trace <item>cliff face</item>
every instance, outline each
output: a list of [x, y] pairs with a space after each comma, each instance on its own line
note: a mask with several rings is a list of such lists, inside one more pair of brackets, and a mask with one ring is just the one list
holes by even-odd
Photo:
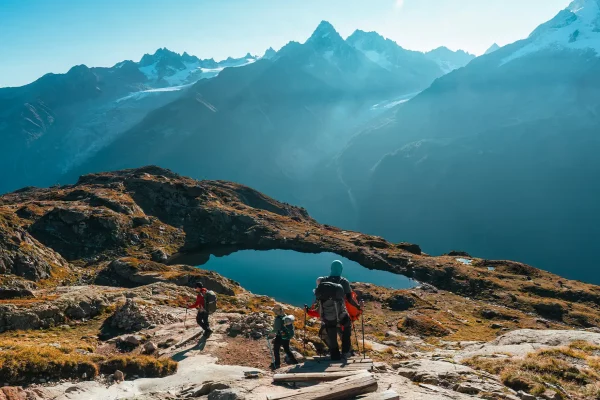
[[[42, 286], [125, 278], [133, 286], [157, 281], [139, 276], [153, 272], [154, 276], [161, 275], [160, 270], [178, 270], [181, 277], [187, 273], [185, 267], [166, 267], [170, 264], [202, 265], [211, 254], [224, 255], [243, 249], [265, 250], [284, 249], [310, 253], [332, 252], [357, 262], [369, 269], [385, 270], [407, 276], [449, 292], [527, 312], [571, 326], [588, 327], [600, 325], [600, 287], [562, 278], [518, 262], [485, 260], [469, 257], [448, 256], [434, 257], [424, 254], [415, 245], [390, 243], [381, 238], [319, 224], [303, 209], [279, 202], [245, 186], [223, 181], [196, 181], [150, 165], [143, 168], [82, 176], [75, 185], [43, 189], [27, 188], [0, 197], [0, 266], [5, 274], [3, 279], [22, 283], [26, 280]], [[124, 268], [113, 261], [129, 256], [129, 264], [144, 265], [145, 271]]]

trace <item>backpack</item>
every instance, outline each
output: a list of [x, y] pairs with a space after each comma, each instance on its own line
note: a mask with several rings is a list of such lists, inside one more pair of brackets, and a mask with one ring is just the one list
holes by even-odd
[[344, 290], [341, 284], [329, 281], [329, 279], [323, 279], [316, 289], [315, 292], [316, 298], [320, 305], [321, 319], [326, 322], [339, 322], [347, 313], [345, 305], [345, 295]]
[[[360, 317], [363, 311], [359, 309], [350, 304], [346, 298], [345, 300], [345, 305], [349, 316], [352, 322], [357, 321]], [[359, 302], [358, 299], [356, 292], [352, 291], [351, 295], [354, 301], [357, 303]]]
[[205, 301], [205, 308], [209, 315], [215, 312], [217, 308], [217, 297], [214, 291], [210, 290], [205, 293], [204, 297]]
[[281, 330], [281, 335], [282, 339], [286, 340], [290, 340], [294, 337], [295, 333], [294, 326], [294, 319], [295, 319], [293, 315], [288, 315], [284, 317], [283, 318], [283, 326]]

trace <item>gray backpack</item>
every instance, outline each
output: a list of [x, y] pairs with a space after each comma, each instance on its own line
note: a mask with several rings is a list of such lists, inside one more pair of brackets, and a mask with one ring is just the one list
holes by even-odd
[[217, 297], [214, 291], [210, 290], [206, 292], [204, 296], [205, 300], [205, 308], [209, 315], [215, 312], [217, 308]]
[[345, 304], [345, 295], [344, 290], [341, 284], [324, 279], [318, 286], [315, 291], [316, 298], [320, 305], [321, 318], [324, 322], [337, 323], [347, 315]]

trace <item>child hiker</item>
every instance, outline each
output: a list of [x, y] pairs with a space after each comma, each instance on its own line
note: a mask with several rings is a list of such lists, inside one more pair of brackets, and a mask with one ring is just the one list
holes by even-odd
[[294, 336], [294, 316], [286, 316], [283, 309], [280, 305], [276, 305], [273, 310], [276, 315], [274, 322], [273, 329], [269, 335], [269, 338], [274, 338], [273, 342], [274, 362], [270, 368], [274, 370], [280, 368], [280, 348], [282, 347], [288, 358], [290, 364], [296, 364], [298, 363], [290, 349], [290, 341]]

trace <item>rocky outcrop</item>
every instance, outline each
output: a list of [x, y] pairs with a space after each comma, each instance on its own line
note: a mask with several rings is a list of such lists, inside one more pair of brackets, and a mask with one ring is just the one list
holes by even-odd
[[237, 317], [239, 318], [231, 317], [230, 318], [231, 323], [228, 330], [228, 334], [234, 337], [240, 335], [242, 335], [248, 338], [256, 339], [260, 339], [265, 336], [271, 331], [273, 324], [273, 316], [263, 312], [256, 312], [248, 315]]
[[107, 268], [98, 276], [97, 283], [114, 286], [131, 287], [136, 287], [150, 284], [158, 282], [167, 282], [182, 286], [194, 287], [195, 283], [199, 282], [203, 283], [204, 287], [217, 293], [229, 295], [235, 295], [235, 288], [239, 288], [239, 284], [216, 273], [211, 271], [202, 270], [198, 268], [184, 265], [175, 265], [169, 266], [151, 261], [128, 257], [115, 260], [109, 264]]
[[3, 210], [0, 206], [0, 274], [11, 274], [31, 280], [35, 281], [50, 278], [52, 272], [62, 268], [64, 269], [68, 268], [68, 264], [61, 255], [49, 248], [43, 245], [28, 233], [20, 224], [21, 222], [18, 217], [7, 210]]
[[586, 342], [595, 345], [600, 346], [600, 333], [584, 331], [564, 330], [544, 330], [522, 329], [520, 330], [515, 330], [505, 334], [490, 342], [482, 344], [475, 344], [467, 346], [455, 355], [455, 359], [460, 360], [476, 356], [505, 355], [512, 355], [522, 357], [529, 353], [545, 348], [565, 346], [578, 341]]
[[131, 226], [131, 220], [108, 208], [104, 207], [91, 208], [75, 207], [65, 208], [57, 207], [47, 213], [30, 227], [30, 232], [44, 244], [60, 253], [70, 260], [93, 257], [105, 252], [117, 250], [119, 247], [123, 247], [128, 236], [127, 231]]
[[48, 296], [40, 296], [26, 307], [20, 307], [12, 304], [0, 305], [0, 332], [11, 330], [24, 330], [44, 328], [66, 324], [71, 321], [75, 321], [93, 318], [108, 308], [114, 299], [122, 295], [114, 293], [107, 293], [87, 288], [73, 288], [66, 294], [60, 295], [55, 299], [56, 295]]
[[[0, 196], [0, 212], [16, 225], [0, 241], [0, 268], [35, 280], [48, 275], [55, 263], [50, 261], [51, 248], [78, 266], [96, 266], [121, 257], [130, 257], [162, 263], [177, 264], [200, 265], [208, 261], [211, 255], [220, 256], [247, 249], [263, 250], [280, 249], [311, 253], [332, 252], [357, 262], [366, 267], [401, 274], [463, 296], [493, 302], [507, 307], [535, 313], [575, 326], [600, 326], [600, 289], [596, 286], [562, 279], [549, 273], [516, 262], [473, 259], [471, 264], [461, 262], [452, 256], [432, 257], [421, 253], [417, 247], [390, 243], [379, 237], [346, 231], [317, 223], [303, 209], [279, 202], [242, 185], [219, 181], [196, 181], [156, 166], [82, 176], [77, 184], [58, 188], [27, 190]], [[23, 239], [12, 242], [11, 235], [17, 229], [28, 230], [33, 248], [27, 252], [15, 248]], [[146, 271], [127, 275], [124, 280], [132, 280], [131, 286], [162, 279]], [[56, 255], [56, 264], [66, 266], [65, 260]], [[536, 286], [537, 296], [523, 295]]]
[[141, 302], [128, 298], [125, 303], [116, 310], [112, 316], [108, 319], [106, 323], [120, 331], [127, 332], [136, 332], [149, 327], [159, 325], [173, 324], [181, 320], [172, 313], [164, 310], [159, 307], [149, 307]]
[[455, 364], [447, 361], [422, 359], [398, 363], [398, 374], [407, 378], [416, 383], [420, 383], [437, 386], [461, 393], [471, 395], [488, 394], [483, 398], [514, 400], [518, 399], [516, 392], [507, 388], [495, 377], [491, 375], [476, 371], [467, 366]]

